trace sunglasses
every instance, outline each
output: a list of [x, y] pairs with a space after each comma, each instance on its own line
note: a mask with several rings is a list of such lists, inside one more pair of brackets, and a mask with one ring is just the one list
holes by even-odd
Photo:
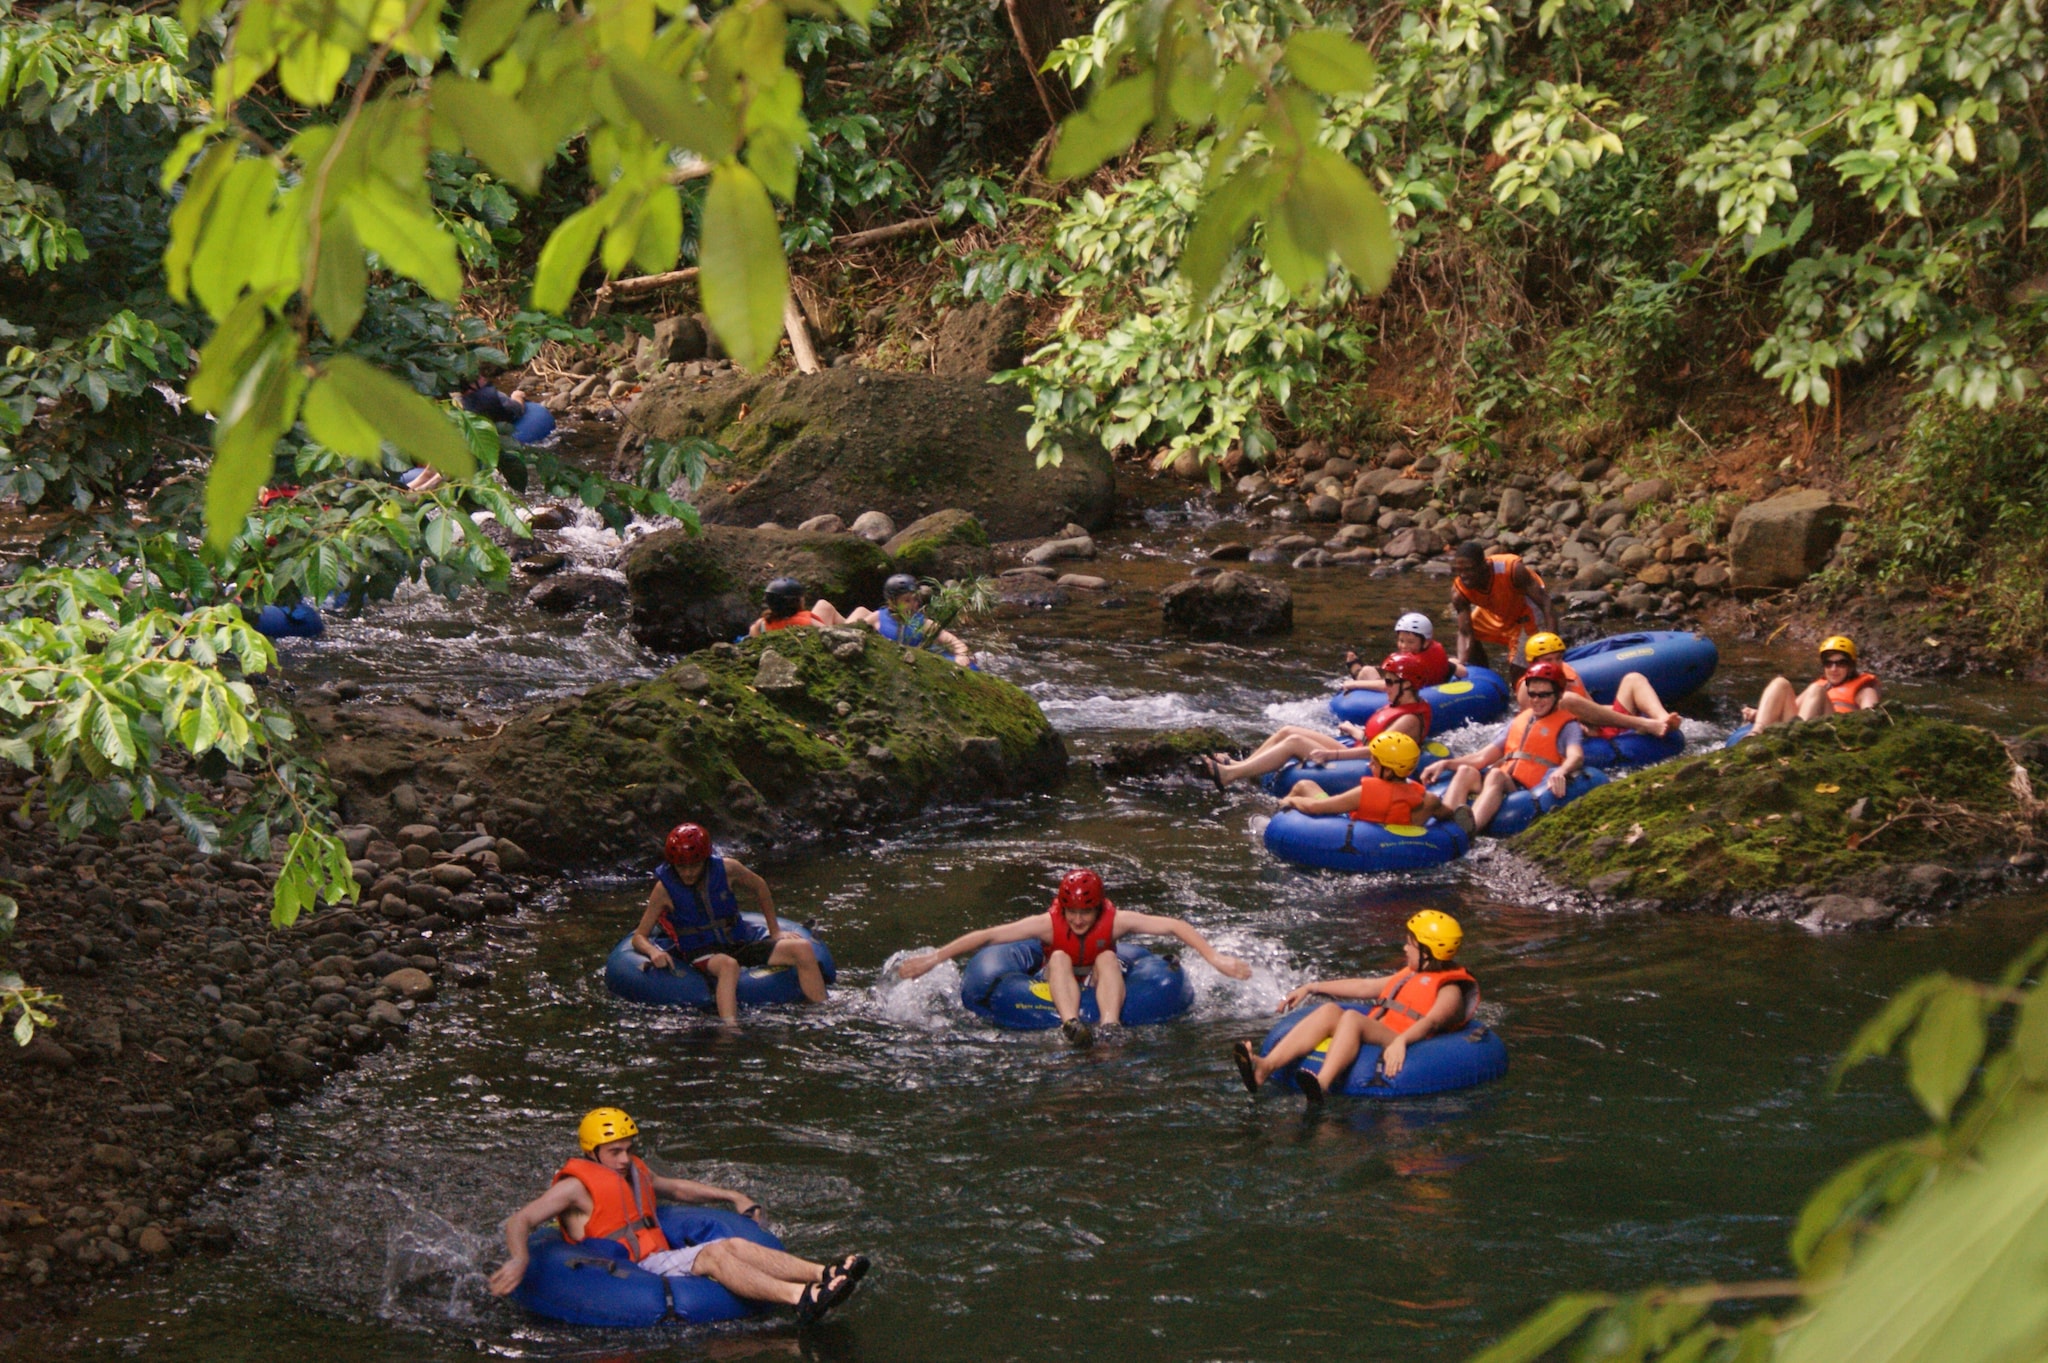
[[1854, 665], [1852, 660], [1840, 655], [1830, 655], [1822, 659], [1822, 667], [1827, 668], [1833, 668], [1837, 667], [1848, 668]]
[[1526, 689], [1526, 693], [1531, 700], [1554, 699], [1559, 695], [1558, 691], [1551, 689], [1537, 689], [1532, 687]]

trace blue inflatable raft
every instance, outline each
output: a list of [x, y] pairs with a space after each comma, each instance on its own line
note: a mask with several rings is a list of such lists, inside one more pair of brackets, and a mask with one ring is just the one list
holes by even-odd
[[1754, 730], [1753, 724], [1746, 723], [1739, 726], [1731, 732], [1723, 742], [1722, 747], [1727, 748], [1732, 748], [1748, 737]]
[[272, 604], [263, 606], [258, 610], [252, 623], [257, 631], [272, 639], [289, 638], [319, 638], [324, 632], [324, 621], [318, 608], [308, 601], [302, 601], [289, 607]]
[[[682, 962], [666, 970], [646, 968], [647, 958], [634, 950], [630, 933], [610, 952], [604, 976], [611, 993], [634, 1002], [711, 1011], [715, 1008], [715, 993], [710, 979]], [[737, 987], [738, 1003], [748, 1007], [796, 1003], [804, 1000], [794, 967], [773, 966], [742, 970]], [[800, 924], [782, 918], [778, 926], [811, 942], [827, 984], [836, 980], [836, 968], [828, 948]], [[744, 913], [742, 918], [758, 927], [766, 927], [760, 914]]]
[[[1545, 784], [1534, 791], [1518, 789], [1506, 798], [1492, 820], [1481, 832], [1481, 837], [1508, 838], [1525, 830], [1542, 815], [1577, 799], [1591, 790], [1608, 783], [1610, 777], [1603, 771], [1587, 767], [1569, 778], [1563, 797], [1552, 796]], [[1449, 784], [1447, 779], [1430, 788], [1441, 798]]]
[[[1337, 794], [1354, 787], [1370, 773], [1370, 761], [1360, 746], [1358, 757], [1339, 759], [1320, 764], [1291, 761], [1260, 779], [1262, 786], [1269, 794], [1282, 797], [1288, 794], [1299, 781], [1306, 780], [1322, 788], [1326, 794]], [[1451, 751], [1440, 742], [1432, 740], [1424, 743], [1418, 769], [1425, 767], [1431, 762], [1449, 757]]]
[[[1043, 972], [1045, 949], [1036, 941], [994, 944], [977, 952], [961, 973], [961, 1002], [971, 1012], [1004, 1028], [1045, 1031], [1060, 1024]], [[1193, 988], [1178, 963], [1126, 941], [1117, 945], [1116, 953], [1123, 963], [1126, 993], [1120, 1021], [1127, 1026], [1166, 1022], [1187, 1012], [1193, 1001]], [[1080, 1017], [1092, 1024], [1101, 1021], [1092, 984], [1083, 984], [1080, 1002]]]
[[[1408, 1048], [1400, 1073], [1391, 1080], [1378, 1072], [1381, 1048], [1364, 1044], [1340, 1086], [1330, 1091], [1350, 1096], [1383, 1099], [1415, 1097], [1473, 1087], [1498, 1080], [1508, 1073], [1507, 1048], [1497, 1031], [1476, 1020], [1456, 1031], [1434, 1035]], [[1293, 1071], [1301, 1068], [1319, 1076], [1327, 1042], [1301, 1061], [1276, 1070], [1269, 1081], [1293, 1086]], [[1268, 1034], [1261, 1046], [1261, 1054], [1269, 1053], [1294, 1025], [1319, 1005], [1310, 1004], [1283, 1017]], [[1346, 1002], [1340, 1006], [1352, 1011], [1370, 1012], [1370, 1005]]]
[[[1468, 676], [1423, 689], [1421, 697], [1432, 706], [1432, 734], [1447, 732], [1471, 722], [1485, 722], [1497, 719], [1508, 709], [1510, 694], [1505, 678], [1489, 668], [1468, 667]], [[1331, 709], [1340, 721], [1362, 724], [1388, 702], [1385, 691], [1351, 690], [1338, 693], [1331, 701]]]
[[1611, 738], [1586, 738], [1582, 744], [1588, 769], [1621, 770], [1653, 765], [1676, 757], [1683, 753], [1687, 743], [1681, 731], [1655, 737], [1630, 731]]
[[1312, 815], [1288, 808], [1274, 815], [1264, 830], [1264, 843], [1269, 851], [1282, 860], [1298, 866], [1356, 873], [1420, 871], [1440, 866], [1461, 856], [1469, 849], [1470, 838], [1452, 822], [1440, 821], [1425, 825], [1386, 825], [1355, 820], [1344, 814]]
[[1594, 701], [1611, 705], [1623, 676], [1639, 671], [1667, 704], [1696, 691], [1709, 680], [1718, 666], [1718, 650], [1712, 640], [1701, 634], [1677, 631], [1650, 631], [1611, 636], [1567, 650], [1562, 658], [1575, 670]]
[[[704, 1276], [661, 1277], [634, 1266], [621, 1244], [604, 1238], [569, 1244], [552, 1225], [533, 1233], [528, 1242], [529, 1266], [512, 1299], [536, 1315], [574, 1325], [606, 1327], [648, 1327], [671, 1321], [698, 1324], [736, 1320], [767, 1309], [766, 1304], [746, 1301]], [[729, 1210], [700, 1207], [666, 1206], [657, 1209], [657, 1217], [670, 1246], [678, 1248], [722, 1238], [739, 1237], [781, 1250], [782, 1241], [750, 1219]]]

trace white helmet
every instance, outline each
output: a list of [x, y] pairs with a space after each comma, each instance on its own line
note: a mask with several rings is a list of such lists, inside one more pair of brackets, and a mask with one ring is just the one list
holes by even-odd
[[1427, 616], [1418, 612], [1411, 612], [1398, 617], [1394, 628], [1397, 633], [1405, 632], [1419, 635], [1426, 643], [1433, 640], [1433, 624]]

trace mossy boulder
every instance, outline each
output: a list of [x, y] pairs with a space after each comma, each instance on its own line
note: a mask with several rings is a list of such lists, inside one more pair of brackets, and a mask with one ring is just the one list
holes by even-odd
[[895, 561], [897, 570], [919, 576], [956, 577], [985, 573], [991, 565], [988, 535], [972, 512], [950, 508], [922, 518], [903, 528], [883, 545], [883, 551]]
[[681, 527], [654, 533], [628, 547], [620, 562], [630, 594], [631, 627], [636, 638], [646, 646], [672, 651], [692, 651], [742, 635], [760, 612], [763, 588], [770, 579], [787, 574], [805, 583], [807, 602], [823, 597], [842, 610], [880, 605], [883, 584], [894, 569], [884, 550], [857, 536], [707, 525], [695, 536]]
[[1893, 902], [1921, 880], [1901, 873], [1931, 863], [1970, 863], [2009, 850], [2021, 840], [2033, 811], [2013, 791], [2014, 762], [1998, 736], [1976, 726], [1878, 711], [1768, 730], [1735, 746], [1661, 765], [1610, 783], [1542, 819], [1511, 845], [1568, 884], [1605, 896], [1687, 906], [1734, 908], [1797, 894], [1804, 899], [1836, 892]]
[[843, 368], [812, 375], [699, 378], [672, 371], [650, 384], [629, 413], [629, 434], [664, 439], [707, 437], [731, 452], [716, 462], [694, 501], [707, 521], [747, 526], [769, 521], [790, 526], [829, 512], [850, 521], [864, 510], [882, 510], [901, 526], [947, 506], [971, 510], [989, 535], [1000, 540], [1044, 536], [1073, 521], [1092, 529], [1107, 526], [1115, 505], [1114, 470], [1099, 442], [1068, 437], [1062, 464], [1040, 468], [1025, 438], [1030, 425], [1017, 390], [976, 378], [950, 378]]
[[698, 652], [652, 681], [594, 686], [581, 697], [542, 705], [508, 725], [464, 763], [478, 806], [488, 812], [494, 833], [513, 838], [542, 865], [568, 867], [605, 864], [636, 855], [652, 856], [666, 830], [681, 820], [698, 821], [716, 832], [780, 844], [836, 829], [869, 827], [905, 818], [931, 805], [1007, 796], [1057, 783], [1068, 761], [1063, 744], [1034, 700], [1013, 685], [924, 651], [895, 647], [860, 629], [800, 629]]

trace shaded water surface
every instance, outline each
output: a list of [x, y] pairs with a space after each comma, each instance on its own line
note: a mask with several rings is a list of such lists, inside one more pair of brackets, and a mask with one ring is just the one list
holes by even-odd
[[[839, 956], [840, 985], [825, 1007], [750, 1017], [743, 1034], [611, 1000], [598, 974], [645, 891], [637, 880], [586, 884], [520, 921], [532, 932], [499, 958], [494, 987], [433, 1006], [408, 1049], [380, 1057], [275, 1120], [269, 1168], [243, 1175], [213, 1213], [237, 1227], [242, 1247], [106, 1299], [50, 1339], [89, 1358], [397, 1360], [476, 1357], [705, 1359], [806, 1354], [859, 1361], [1075, 1358], [1352, 1359], [1367, 1351], [1456, 1359], [1563, 1289], [1782, 1274], [1791, 1214], [1821, 1176], [1865, 1146], [1916, 1127], [1894, 1074], [1877, 1066], [1827, 1099], [1828, 1066], [1858, 1024], [1902, 981], [1934, 966], [1984, 974], [2048, 923], [2048, 900], [1988, 901], [1937, 927], [1819, 938], [1787, 925], [1686, 916], [1596, 915], [1554, 907], [1501, 855], [1401, 884], [1302, 875], [1271, 862], [1255, 839], [1267, 801], [1165, 778], [1106, 788], [1080, 767], [1065, 789], [767, 868], [784, 913], [814, 924]], [[855, 1303], [801, 1341], [788, 1323], [630, 1334], [572, 1330], [530, 1320], [484, 1292], [503, 1214], [545, 1186], [585, 1109], [602, 1101], [633, 1112], [657, 1167], [749, 1191], [798, 1253], [870, 1252], [877, 1268]], [[1080, 606], [979, 632], [999, 671], [1031, 689], [1080, 753], [1124, 731], [1210, 722], [1243, 734], [1322, 715], [1319, 680], [1345, 642], [1381, 639], [1399, 609], [1441, 607], [1442, 583], [1296, 575], [1300, 629], [1274, 648], [1199, 648], [1155, 642], [1153, 608]], [[1312, 1117], [1291, 1094], [1244, 1097], [1225, 1054], [1234, 1037], [1263, 1034], [1280, 993], [1308, 977], [1381, 970], [1394, 960], [1402, 921], [1421, 906], [1454, 911], [1513, 1063], [1505, 1082], [1470, 1094], [1384, 1106], [1340, 1101]], [[1098, 865], [1125, 907], [1186, 915], [1257, 967], [1251, 982], [1226, 981], [1189, 957], [1198, 1003], [1184, 1023], [1109, 1035], [1089, 1054], [983, 1026], [960, 1010], [953, 966], [906, 985], [884, 971], [901, 951], [1043, 907], [1062, 868]], [[606, 626], [544, 626], [499, 605], [468, 615], [417, 602], [294, 653], [303, 674], [524, 695], [659, 665]], [[1798, 655], [1731, 648], [1730, 667], [1694, 713], [1701, 738], [1725, 730], [1737, 701]], [[1186, 532], [1163, 522], [1133, 536], [1106, 575], [1151, 585], [1181, 574]], [[2030, 696], [1989, 692], [1977, 704], [1987, 716], [2029, 719]]]

